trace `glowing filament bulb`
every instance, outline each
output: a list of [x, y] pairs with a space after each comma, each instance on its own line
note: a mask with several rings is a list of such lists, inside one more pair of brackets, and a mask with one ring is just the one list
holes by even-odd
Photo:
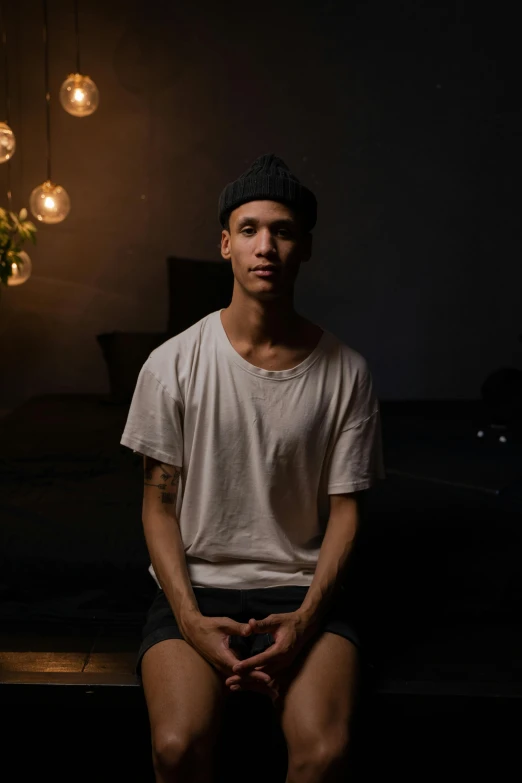
[[88, 76], [77, 73], [68, 76], [61, 86], [59, 96], [62, 107], [70, 114], [77, 117], [82, 117], [90, 115], [97, 109], [99, 101], [99, 93], [96, 85], [92, 79]]
[[32, 265], [30, 256], [23, 250], [18, 253], [20, 261], [19, 263], [13, 262], [11, 265], [12, 274], [8, 278], [6, 283], [10, 286], [14, 286], [19, 285], [27, 281], [27, 279], [31, 276], [32, 270]]
[[32, 191], [30, 198], [30, 208], [33, 215], [40, 221], [44, 223], [53, 224], [61, 222], [68, 214], [70, 210], [70, 199], [65, 189], [61, 186], [53, 183], [47, 180]]
[[0, 122], [0, 163], [3, 163], [7, 161], [13, 156], [16, 146], [16, 142], [14, 134], [11, 128], [4, 122]]

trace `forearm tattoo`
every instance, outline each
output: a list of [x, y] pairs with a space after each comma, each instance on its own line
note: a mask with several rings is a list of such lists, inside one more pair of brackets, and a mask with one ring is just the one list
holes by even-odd
[[[161, 502], [167, 504], [175, 504], [177, 496], [181, 468], [169, 466], [159, 462], [149, 457], [145, 457], [144, 464], [144, 482], [145, 486], [156, 486], [161, 492]], [[157, 465], [161, 468], [161, 472], [156, 471], [156, 484], [154, 480], [154, 469]]]

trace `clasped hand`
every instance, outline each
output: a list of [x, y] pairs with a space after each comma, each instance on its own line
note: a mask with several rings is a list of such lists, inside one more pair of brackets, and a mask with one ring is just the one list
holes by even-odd
[[266, 682], [277, 688], [274, 677], [277, 672], [287, 668], [296, 657], [308, 640], [313, 632], [312, 628], [298, 612], [285, 613], [272, 614], [262, 620], [250, 619], [248, 624], [251, 630], [242, 636], [248, 636], [254, 633], [270, 633], [274, 639], [274, 643], [266, 650], [256, 655], [238, 662], [232, 668], [234, 674], [226, 679], [225, 684], [233, 690], [237, 690], [246, 684], [245, 675], [252, 671], [263, 671], [267, 677]]

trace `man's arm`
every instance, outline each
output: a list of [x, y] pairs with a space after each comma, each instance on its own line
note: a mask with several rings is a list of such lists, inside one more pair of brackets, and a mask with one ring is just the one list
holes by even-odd
[[330, 513], [313, 580], [298, 612], [305, 621], [306, 625], [312, 628], [318, 625], [331, 605], [345, 576], [350, 554], [352, 550], [360, 519], [359, 501], [356, 493], [330, 494]]
[[190, 582], [178, 520], [175, 511], [181, 468], [162, 463], [144, 454], [144, 488], [142, 518], [146, 543], [154, 570], [177, 620], [181, 630], [187, 619], [201, 614]]

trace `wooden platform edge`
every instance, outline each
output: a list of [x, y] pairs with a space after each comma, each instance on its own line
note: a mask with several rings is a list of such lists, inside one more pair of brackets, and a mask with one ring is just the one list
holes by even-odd
[[[405, 697], [428, 696], [436, 698], [452, 697], [463, 698], [522, 699], [522, 683], [513, 683], [456, 681], [450, 682], [389, 680], [375, 683], [371, 690], [372, 695], [377, 697], [396, 696]], [[5, 672], [0, 672], [0, 688], [14, 691], [16, 686], [32, 686], [39, 690], [51, 686], [61, 689], [70, 688], [98, 687], [109, 689], [141, 689], [141, 685], [134, 674], [99, 672]]]
[[29, 672], [19, 671], [11, 672], [0, 672], [0, 686], [30, 685], [53, 686], [82, 686], [129, 687], [141, 687], [134, 674], [121, 673], [59, 672]]

